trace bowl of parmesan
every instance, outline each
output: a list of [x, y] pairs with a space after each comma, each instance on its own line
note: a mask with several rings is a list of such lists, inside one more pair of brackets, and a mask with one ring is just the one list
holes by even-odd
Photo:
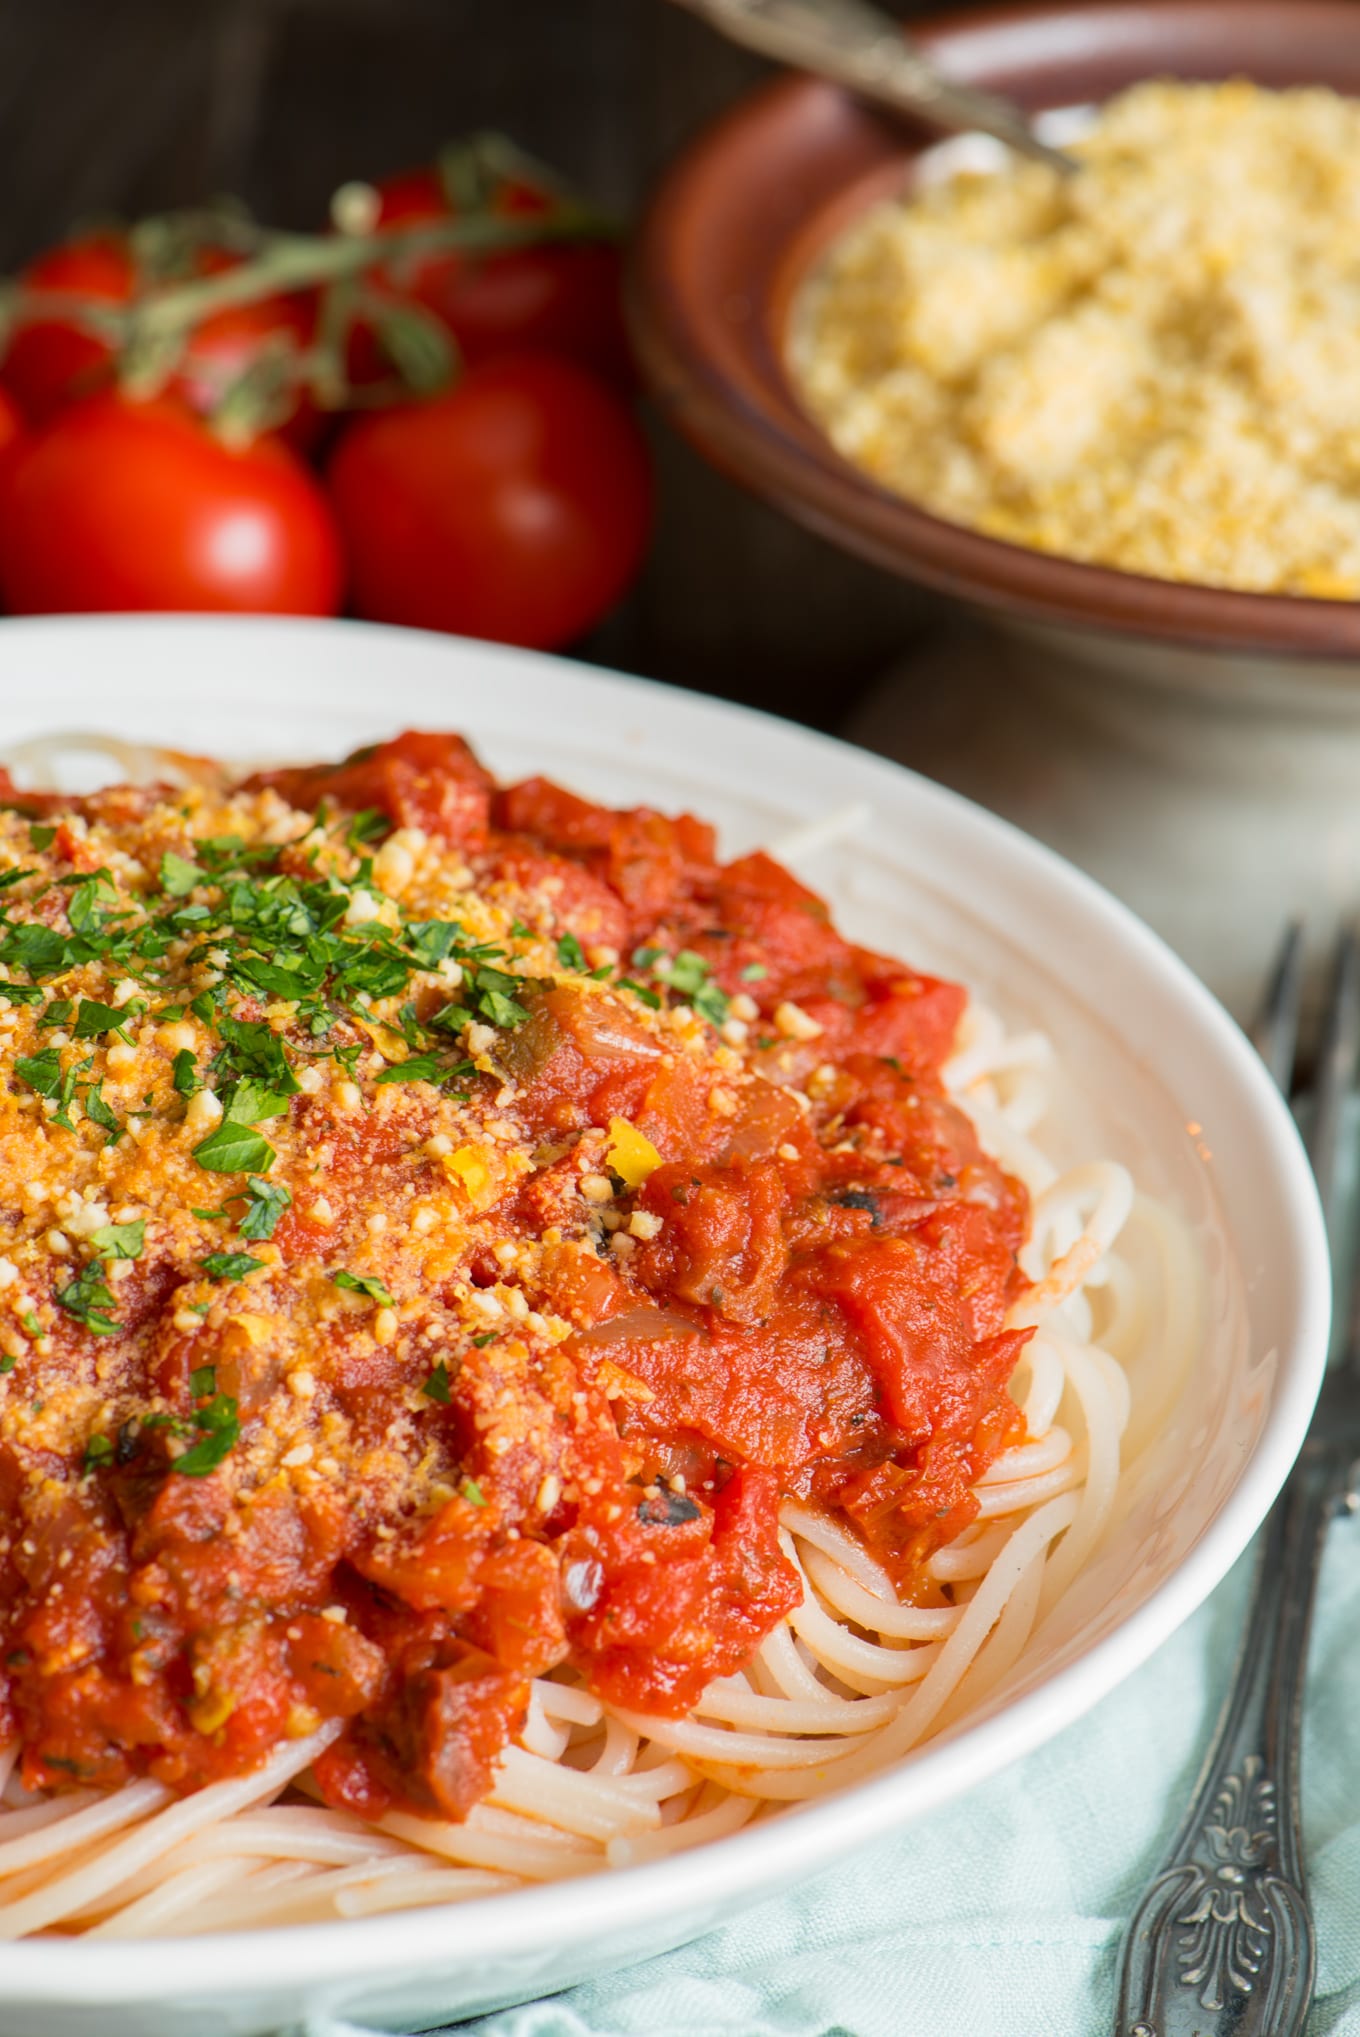
[[944, 597], [945, 635], [890, 674], [849, 732], [980, 798], [1083, 863], [1151, 919], [1230, 1000], [1242, 1006], [1283, 916], [1304, 908], [1323, 921], [1360, 901], [1360, 271], [1360, 32], [1350, 0], [1166, 0], [1152, 7], [1102, 0], [1093, 6], [1018, 6], [937, 17], [920, 34], [940, 68], [1015, 98], [1080, 167], [1067, 176], [975, 134], [948, 138], [875, 113], [827, 82], [786, 76], [748, 97], [688, 146], [660, 183], [634, 252], [634, 321], [652, 383], [673, 420], [710, 458], [831, 540]]

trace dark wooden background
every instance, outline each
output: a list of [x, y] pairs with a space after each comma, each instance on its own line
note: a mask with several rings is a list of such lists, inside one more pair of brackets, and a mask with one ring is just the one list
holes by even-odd
[[[560, 168], [600, 201], [632, 217], [666, 157], [697, 127], [760, 76], [763, 68], [665, 0], [0, 0], [0, 269], [9, 269], [83, 218], [150, 211], [233, 190], [273, 224], [308, 226], [323, 220], [330, 191], [347, 178], [379, 175], [423, 160], [441, 141], [473, 128], [499, 127]], [[594, 659], [755, 702], [833, 727], [865, 685], [923, 624], [922, 598], [793, 527], [708, 470], [658, 425], [661, 506], [655, 555], [636, 594], [580, 649]]]

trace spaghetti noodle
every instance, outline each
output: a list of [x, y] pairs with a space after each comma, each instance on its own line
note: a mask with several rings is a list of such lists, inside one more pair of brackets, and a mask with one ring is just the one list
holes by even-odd
[[[1036, 1635], [1095, 1551], [1122, 1500], [1131, 1468], [1158, 1430], [1194, 1348], [1198, 1309], [1196, 1266], [1174, 1221], [1137, 1193], [1123, 1168], [1109, 1160], [1060, 1171], [1039, 1138], [1057, 1069], [1049, 1044], [1040, 1034], [1008, 1035], [994, 1015], [970, 1005], [936, 1007], [929, 978], [890, 978], [917, 987], [877, 1014], [874, 959], [840, 945], [822, 948], [796, 981], [787, 943], [794, 935], [761, 921], [762, 963], [745, 959], [755, 951], [751, 920], [722, 926], [697, 839], [679, 848], [648, 815], [641, 836], [651, 861], [666, 863], [666, 896], [646, 892], [638, 828], [617, 852], [610, 897], [635, 889], [622, 961], [619, 946], [588, 924], [598, 897], [577, 880], [582, 870], [599, 882], [601, 853], [589, 830], [596, 827], [540, 794], [500, 820], [516, 823], [492, 870], [483, 842], [452, 838], [448, 812], [464, 797], [469, 779], [421, 757], [423, 828], [400, 802], [412, 794], [394, 767], [404, 754], [378, 752], [378, 777], [333, 786], [340, 819], [309, 806], [321, 789], [293, 778], [239, 794], [198, 786], [185, 794], [100, 794], [89, 802], [56, 802], [16, 793], [29, 817], [14, 820], [16, 839], [0, 843], [0, 864], [46, 854], [42, 838], [74, 820], [50, 847], [74, 863], [80, 887], [106, 885], [90, 901], [109, 926], [126, 898], [145, 908], [145, 885], [112, 852], [130, 853], [134, 836], [152, 840], [170, 899], [157, 906], [163, 916], [206, 898], [215, 901], [231, 888], [206, 868], [205, 841], [224, 839], [223, 802], [232, 809], [239, 853], [250, 847], [306, 844], [310, 882], [320, 867], [346, 905], [333, 924], [349, 923], [372, 963], [375, 927], [385, 942], [422, 940], [432, 917], [422, 868], [435, 867], [446, 892], [457, 890], [463, 946], [484, 951], [444, 968], [440, 996], [476, 985], [478, 965], [504, 978], [483, 991], [482, 1012], [465, 1010], [453, 1031], [433, 1025], [433, 993], [412, 995], [403, 1021], [391, 1003], [412, 985], [345, 1005], [334, 974], [327, 979], [337, 1012], [324, 1034], [328, 1101], [344, 1082], [363, 1094], [372, 1123], [383, 1091], [402, 1100], [403, 1164], [417, 1130], [421, 1168], [447, 1178], [451, 1194], [422, 1228], [421, 1210], [432, 1205], [430, 1191], [404, 1206], [402, 1252], [429, 1235], [446, 1248], [455, 1221], [461, 1235], [482, 1224], [477, 1248], [499, 1241], [460, 1291], [457, 1335], [467, 1371], [455, 1370], [448, 1326], [420, 1345], [421, 1374], [439, 1356], [418, 1388], [409, 1367], [383, 1410], [393, 1418], [400, 1477], [392, 1466], [368, 1541], [345, 1543], [336, 1560], [367, 1567], [339, 1585], [333, 1568], [306, 1604], [320, 1604], [333, 1634], [358, 1635], [359, 1666], [339, 1653], [333, 1663], [355, 1686], [350, 1702], [327, 1717], [320, 1704], [302, 1704], [305, 1681], [290, 1684], [288, 1718], [265, 1708], [254, 1739], [231, 1737], [261, 1707], [265, 1674], [229, 1683], [242, 1642], [224, 1670], [219, 1607], [211, 1644], [169, 1629], [163, 1581], [155, 1611], [169, 1636], [162, 1645], [168, 1667], [142, 1660], [143, 1689], [164, 1675], [180, 1738], [153, 1742], [143, 1717], [133, 1730], [106, 1694], [115, 1644], [104, 1634], [75, 1645], [73, 1682], [48, 1683], [58, 1694], [57, 1710], [24, 1714], [29, 1684], [21, 1671], [11, 1697], [13, 1732], [0, 1758], [0, 1936], [84, 1932], [98, 1938], [175, 1934], [357, 1916], [399, 1907], [438, 1904], [659, 1858], [739, 1829], [772, 1809], [866, 1779], [991, 1700], [1024, 1671]], [[935, 1165], [941, 1184], [932, 1197], [893, 1203], [889, 1169], [903, 1163], [887, 1150], [886, 1126], [916, 1125], [915, 1115], [892, 1117], [876, 1091], [872, 1125], [837, 1071], [855, 1070], [864, 1089], [878, 1080], [809, 991], [816, 970], [837, 975], [853, 1024], [909, 1024], [882, 1058], [929, 1112], [933, 1139], [947, 1139], [984, 1226], [967, 1237], [982, 1239], [968, 1279], [992, 1280], [1001, 1302], [970, 1348], [998, 1367], [996, 1395], [973, 1405], [945, 1471], [924, 1472], [920, 1443], [881, 1412], [900, 1382], [880, 1382], [857, 1409], [860, 1420], [780, 1472], [774, 1539], [752, 1568], [763, 1529], [751, 1504], [742, 1529], [745, 1567], [734, 1628], [723, 1626], [735, 1592], [730, 1568], [714, 1581], [711, 1526], [736, 1476], [706, 1438], [720, 1420], [739, 1428], [738, 1415], [696, 1407], [683, 1431], [650, 1411], [674, 1391], [668, 1367], [706, 1338], [728, 1336], [729, 1370], [747, 1362], [722, 1310], [742, 1305], [659, 1256], [658, 1183], [669, 1189], [711, 1181], [713, 1125], [675, 1102], [668, 1119], [657, 1102], [657, 1059], [638, 1045], [664, 1038], [673, 1066], [700, 1071], [710, 1119], [726, 1137], [761, 1139], [756, 1163], [767, 1172], [814, 1166], [832, 1243], [803, 1244], [800, 1265], [834, 1251], [835, 1266], [902, 1264], [901, 1238], [940, 1241], [931, 1229], [960, 1180], [918, 1141], [912, 1165], [918, 1178]], [[251, 976], [263, 946], [236, 947], [226, 921], [215, 919], [165, 965], [211, 975], [256, 997], [214, 1000], [207, 986], [214, 1039], [257, 1055], [260, 1070], [273, 1053], [260, 1034], [232, 1030], [273, 1023], [301, 1082], [272, 1118], [233, 1114], [228, 1078], [258, 1087], [268, 1079], [207, 1061], [202, 1041], [190, 1058], [228, 1101], [206, 1132], [211, 1113], [199, 1111], [200, 1145], [223, 1126], [278, 1147], [268, 1168], [257, 1158], [231, 1171], [246, 1186], [236, 1204], [238, 1226], [256, 1264], [210, 1277], [197, 1302], [182, 1248], [168, 1296], [165, 1279], [141, 1318], [162, 1357], [175, 1338], [191, 1347], [195, 1390], [167, 1391], [140, 1416], [123, 1416], [107, 1454], [86, 1442], [77, 1486], [83, 1503], [104, 1505], [124, 1457], [123, 1514], [133, 1514], [133, 1555], [146, 1521], [173, 1503], [182, 1510], [210, 1487], [239, 1491], [250, 1478], [281, 1484], [301, 1509], [313, 1499], [317, 1446], [283, 1425], [272, 1384], [255, 1427], [274, 1425], [267, 1463], [253, 1441], [246, 1394], [224, 1390], [247, 1376], [227, 1369], [225, 1351], [271, 1350], [283, 1332], [239, 1331], [241, 1318], [267, 1316], [279, 1282], [292, 1279], [291, 1305], [303, 1322], [305, 1349], [289, 1344], [289, 1400], [308, 1414], [332, 1385], [324, 1378], [324, 1334], [342, 1343], [359, 1323], [363, 1362], [372, 1369], [405, 1348], [399, 1275], [410, 1260], [381, 1257], [386, 1226], [366, 1230], [372, 1254], [361, 1267], [338, 1268], [351, 1274], [342, 1309], [309, 1318], [295, 1266], [306, 1261], [314, 1294], [316, 1237], [239, 1223], [289, 1176], [291, 1216], [300, 1206], [299, 1150], [288, 1141], [295, 1119], [318, 1095], [293, 1030], [299, 1001], [283, 997], [277, 943], [264, 986]], [[710, 1673], [696, 1673], [683, 1653], [659, 1651], [667, 1678], [649, 1683], [658, 1651], [641, 1645], [633, 1659], [603, 1646], [570, 1566], [622, 1562], [632, 1590], [645, 1555], [611, 1559], [604, 1532], [587, 1545], [580, 1522], [591, 1518], [585, 1496], [564, 1507], [562, 1487], [604, 1474], [563, 1455], [522, 1505], [509, 1540], [478, 1543], [478, 1562], [503, 1562], [506, 1549], [550, 1550], [553, 1593], [567, 1604], [567, 1643], [536, 1667], [532, 1651], [516, 1654], [485, 1610], [485, 1596], [433, 1605], [416, 1572], [428, 1580], [432, 1564], [452, 1575], [448, 1521], [460, 1526], [459, 1558], [495, 1509], [507, 1521], [495, 1458], [474, 1455], [468, 1418], [454, 1437], [451, 1428], [468, 1375], [479, 1374], [470, 1321], [499, 1326], [480, 1333], [483, 1351], [513, 1330], [548, 1362], [579, 1353], [570, 1388], [584, 1398], [610, 1390], [602, 1404], [640, 1520], [680, 1553], [653, 1568], [699, 1563], [684, 1538], [707, 1534], [689, 1612], [706, 1626]], [[157, 1096], [148, 1058], [191, 1051], [158, 1037], [187, 1022], [156, 1005], [163, 993], [163, 958], [123, 953], [117, 960], [136, 993], [108, 1005], [111, 1020], [144, 998], [148, 1009], [88, 1040], [90, 1065], [62, 1104], [69, 1039], [81, 1040], [81, 1009], [99, 1003], [93, 977], [80, 972], [112, 966], [68, 948], [58, 960], [66, 973], [14, 965], [15, 952], [46, 953], [31, 936], [7, 947], [11, 993], [33, 979], [34, 994], [0, 1012], [28, 1029], [55, 1003], [69, 1008], [35, 1038], [56, 1039], [57, 1087], [25, 1121], [30, 1153], [36, 1140], [56, 1141], [51, 1126], [66, 1114], [107, 1181], [133, 1124], [97, 1150], [87, 1105], [92, 1077], [115, 1116], [126, 1106], [117, 1075], [126, 1067], [125, 1090]], [[474, 1649], [477, 1689], [490, 1689], [492, 1674], [520, 1677], [520, 1707], [497, 1698], [501, 1731], [463, 1815], [443, 1815], [428, 1791], [393, 1784], [392, 1661], [409, 1662], [413, 1622], [455, 1634], [460, 1670]], [[112, 1355], [125, 1340], [117, 1333], [133, 1321], [142, 1259], [120, 1261], [96, 1244], [69, 1323], [60, 1320], [64, 1303], [35, 1315], [39, 1223], [55, 1212], [38, 1198], [38, 1214], [12, 1246], [2, 1302], [21, 1288], [42, 1343], [20, 1352], [2, 1384], [12, 1410], [15, 1380], [27, 1394], [44, 1370], [55, 1381], [63, 1353], [88, 1366], [90, 1314], [114, 1325], [101, 1344]], [[552, 1094], [560, 1100], [565, 1065], [555, 1036], [538, 1039], [533, 1057], [523, 1045], [539, 1020], [540, 1001], [559, 996], [565, 974], [590, 1007], [595, 1041], [612, 1028], [610, 1096], [589, 1120], [548, 1128], [532, 1117], [534, 1084], [547, 1066]], [[539, 1262], [523, 1260], [525, 1224], [506, 1225], [507, 1197], [522, 1193], [521, 1171], [533, 1182], [569, 1161], [576, 1222], [592, 1239], [592, 1266], [609, 1266], [613, 1285], [605, 1302], [559, 1285], [548, 1292]], [[148, 1192], [148, 1168], [177, 1190], [181, 1119], [165, 1132], [163, 1152], [150, 1101], [143, 1122], [152, 1126], [136, 1143], [142, 1196], [118, 1173], [119, 1201], [110, 1207], [89, 1196], [40, 1235], [64, 1238], [68, 1295], [81, 1282], [79, 1253], [103, 1234], [144, 1227], [143, 1242], [173, 1225], [166, 1202]], [[53, 1786], [64, 1778], [53, 1772], [52, 1752], [86, 1747], [92, 1724], [110, 1741], [120, 1730], [119, 1771], [71, 1775], [72, 1787]], [[510, 1163], [517, 1146], [485, 1139], [474, 1156], [441, 1125], [464, 1134], [475, 1112], [484, 1134], [497, 1115], [533, 1124], [534, 1167]], [[93, 915], [12, 905], [4, 926], [44, 925], [70, 943]], [[112, 1367], [67, 1416], [79, 1427], [109, 1406], [100, 1436], [123, 1414]], [[1009, 1223], [1008, 1210], [1020, 1211], [1020, 1272], [996, 1271], [988, 1223]], [[275, 1607], [280, 1649], [266, 1675], [279, 1683], [288, 1657], [289, 1624], [302, 1631], [300, 1587]], [[787, 1290], [768, 1281], [758, 1306], [794, 1351]], [[563, 1242], [560, 1197], [532, 1210], [535, 1244]], [[388, 1684], [358, 1689], [367, 1649], [389, 1648]], [[818, 1287], [819, 1322], [840, 1326], [845, 1280]], [[619, 1041], [645, 1063], [646, 1082], [626, 1097], [618, 1062]], [[240, 864], [238, 914], [256, 909], [260, 865]], [[417, 1519], [419, 1563], [406, 1567], [386, 1554]], [[779, 909], [801, 914], [793, 933], [804, 939], [809, 893], [778, 891]], [[371, 1462], [352, 1453], [341, 1460], [355, 1487], [380, 1482]], [[910, 1511], [913, 1491], [936, 1478], [925, 1525]], [[682, 1173], [672, 1181], [666, 1147], [682, 1136], [690, 1139]], [[387, 1213], [356, 1188], [354, 1207], [368, 1224]], [[171, 807], [180, 815], [179, 848], [161, 845]], [[936, 1436], [948, 1436], [947, 1394], [937, 1393]], [[92, 1708], [91, 1664], [105, 1677], [102, 1709]], [[285, 870], [282, 895], [318, 902]], [[231, 1200], [213, 1212], [191, 1211], [196, 1223], [222, 1225]], [[523, 1573], [515, 1572], [513, 1611], [542, 1602], [524, 1596]], [[797, 1091], [772, 1131], [760, 1114]], [[796, 1143], [810, 1124], [819, 1137], [812, 1160]], [[177, 1685], [178, 1661], [212, 1668]], [[8, 898], [29, 898], [38, 880], [15, 880]], [[501, 1392], [525, 1370], [488, 1373]], [[364, 916], [389, 896], [402, 896], [384, 918]], [[710, 1198], [705, 1219], [722, 1226], [726, 1207]], [[418, 1125], [408, 1115], [417, 1092], [429, 1091]], [[321, 1192], [339, 1211], [340, 1196], [327, 1171]], [[386, 1716], [378, 1738], [365, 1738], [367, 1716]], [[387, 1160], [365, 1148], [364, 1161], [375, 1178]], [[853, 1003], [846, 956], [854, 960], [861, 1001]], [[759, 1194], [750, 1171], [740, 1175], [741, 1194]], [[985, 1162], [967, 1158], [974, 1127]], [[910, 1464], [911, 1478], [871, 1487]], [[198, 1088], [174, 1107], [186, 1121]], [[879, 1439], [869, 1452], [856, 1439], [872, 1428]], [[349, 1446], [332, 1423], [329, 1442], [336, 1451]], [[445, 1540], [430, 1539], [432, 1519], [445, 1522]], [[501, 996], [520, 1007], [519, 1019], [496, 1005]], [[240, 1307], [239, 1286], [263, 1297]], [[477, 1166], [496, 1176], [483, 1193]], [[0, 1420], [12, 1452], [17, 1428]], [[214, 1460], [196, 1474], [191, 1453]], [[469, 1085], [461, 1099], [447, 1097], [455, 1082]], [[31, 1593], [31, 1577], [21, 1561], [17, 1574]], [[219, 1456], [220, 1439], [235, 1424], [230, 1444]], [[146, 1600], [143, 1571], [130, 1575]], [[479, 925], [470, 888], [487, 915]], [[428, 1256], [420, 1260], [427, 1286], [432, 1278]], [[382, 1078], [417, 1063], [407, 1078]], [[760, 1468], [748, 1453], [735, 1468]], [[325, 1119], [326, 1138], [335, 1138], [334, 1120]], [[184, 962], [201, 947], [198, 963]]]

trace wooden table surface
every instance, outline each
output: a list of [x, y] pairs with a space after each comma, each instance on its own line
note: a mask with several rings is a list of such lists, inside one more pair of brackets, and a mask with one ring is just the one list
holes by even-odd
[[[236, 191], [273, 224], [308, 226], [324, 218], [329, 192], [347, 178], [379, 175], [426, 159], [441, 141], [476, 128], [502, 128], [624, 216], [634, 214], [659, 168], [683, 138], [760, 76], [764, 67], [662, 0], [0, 0], [0, 160], [10, 199], [0, 212], [0, 268], [10, 269], [79, 220], [183, 205], [215, 192]], [[580, 649], [592, 659], [729, 695], [829, 727], [841, 721], [859, 692], [931, 616], [925, 598], [800, 531], [713, 473], [658, 425], [654, 433], [662, 490], [657, 543], [646, 576], [625, 606]]]

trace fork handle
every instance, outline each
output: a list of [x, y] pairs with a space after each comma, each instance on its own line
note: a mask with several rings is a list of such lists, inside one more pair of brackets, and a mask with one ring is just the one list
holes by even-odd
[[1303, 1864], [1299, 1790], [1301, 1713], [1312, 1605], [1327, 1525], [1346, 1492], [1352, 1452], [1307, 1448], [1268, 1516], [1260, 1545], [1248, 1618], [1232, 1687], [1181, 1829], [1132, 1919], [1124, 1948], [1116, 2037], [1301, 2037], [1312, 1996], [1315, 1965], [1314, 1931]]

